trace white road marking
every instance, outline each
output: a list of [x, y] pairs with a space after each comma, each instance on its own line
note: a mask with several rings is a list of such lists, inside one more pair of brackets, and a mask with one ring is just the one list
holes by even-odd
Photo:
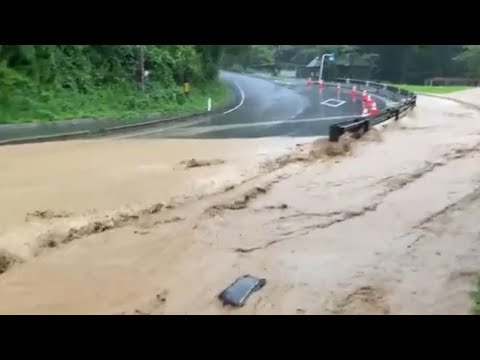
[[[332, 117], [315, 118], [301, 119], [292, 119], [277, 121], [260, 122], [252, 123], [229, 124], [221, 125], [200, 126], [194, 127], [185, 127], [184, 129], [180, 129], [180, 132], [174, 132], [174, 134], [179, 134], [185, 136], [194, 136], [199, 134], [211, 132], [216, 131], [221, 131], [260, 126], [271, 126], [292, 123], [303, 123], [310, 122], [327, 121], [349, 119], [353, 119], [357, 116], [334, 116]], [[182, 132], [185, 130], [185, 133]]]
[[162, 132], [183, 127], [187, 132], [191, 132], [195, 134], [213, 131], [233, 129], [240, 128], [260, 126], [274, 125], [290, 123], [301, 123], [308, 122], [327, 121], [349, 119], [353, 119], [361, 116], [349, 115], [345, 115], [341, 116], [336, 116], [316, 118], [293, 119], [274, 121], [250, 123], [231, 124], [194, 127], [189, 126], [204, 122], [204, 120], [200, 120], [195, 122], [191, 122], [187, 124], [180, 124], [153, 130], [149, 130], [113, 137], [115, 139], [122, 139], [135, 137]]
[[321, 103], [323, 105], [336, 108], [346, 103], [345, 101], [340, 100], [332, 98], [326, 100]]
[[222, 113], [222, 115], [224, 115], [234, 111], [241, 107], [244, 103], [245, 99], [245, 95], [243, 89], [239, 86], [237, 82], [234, 82], [235, 86], [236, 85], [240, 92], [241, 96], [241, 100], [239, 104], [235, 107]]
[[[116, 139], [121, 139], [134, 137], [147, 134], [150, 134], [162, 132], [171, 129], [173, 129], [185, 126], [192, 125], [191, 121], [190, 123], [184, 123], [163, 128], [159, 129], [154, 129], [123, 135], [112, 137]], [[241, 96], [241, 100], [239, 104], [235, 107], [222, 113], [222, 115], [224, 115], [234, 111], [241, 107], [244, 103], [245, 99], [245, 94], [243, 90], [238, 84], [237, 82], [234, 82], [235, 86], [239, 89]], [[203, 119], [198, 121], [193, 123], [193, 124], [204, 121]]]

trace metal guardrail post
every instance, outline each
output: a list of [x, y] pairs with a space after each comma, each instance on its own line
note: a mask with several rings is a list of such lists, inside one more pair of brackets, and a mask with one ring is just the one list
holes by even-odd
[[364, 128], [363, 126], [364, 133], [368, 132], [370, 129], [370, 122], [367, 118], [364, 124]]
[[370, 129], [372, 120], [374, 125], [376, 125], [393, 118], [398, 121], [402, 112], [415, 107], [416, 105], [416, 95], [409, 91], [385, 84], [381, 84], [375, 82], [352, 79], [341, 79], [337, 79], [338, 82], [356, 84], [359, 88], [362, 86], [373, 88], [375, 88], [377, 93], [380, 93], [380, 91], [389, 92], [392, 98], [402, 103], [397, 106], [386, 110], [374, 117], [369, 117], [361, 119], [351, 120], [342, 123], [338, 123], [330, 126], [329, 131], [329, 140], [333, 142], [338, 142], [339, 139], [344, 133], [349, 132], [357, 133], [362, 130], [366, 132]]
[[344, 129], [339, 126], [335, 124], [333, 125], [331, 125], [329, 131], [329, 141], [334, 142], [338, 142], [340, 137], [340, 136], [344, 134]]

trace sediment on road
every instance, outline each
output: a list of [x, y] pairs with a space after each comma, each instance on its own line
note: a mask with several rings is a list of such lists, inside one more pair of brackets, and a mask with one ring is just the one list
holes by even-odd
[[[196, 201], [203, 196], [223, 192], [253, 178], [269, 172], [272, 163], [277, 168], [283, 166], [277, 159], [286, 159], [286, 153], [298, 143], [296, 139], [222, 140], [205, 142], [200, 140], [176, 140], [166, 139], [161, 142], [144, 140], [134, 142], [122, 140], [84, 140], [61, 143], [37, 144], [0, 148], [0, 165], [9, 171], [1, 179], [0, 199], [3, 205], [0, 211], [2, 222], [0, 226], [0, 247], [25, 259], [35, 257], [46, 248], [52, 248], [76, 239], [129, 224], [163, 209], [167, 210], [182, 203]], [[57, 179], [70, 179], [63, 182]]]
[[[203, 154], [182, 153], [168, 163], [168, 171], [158, 163], [159, 149], [140, 164], [128, 159], [152, 152], [153, 148], [127, 149], [117, 157], [123, 157], [125, 168], [136, 172], [122, 172], [114, 166], [104, 168], [109, 177], [90, 179], [97, 185], [103, 181], [108, 194], [115, 197], [112, 179], [132, 179], [131, 185], [117, 184], [124, 192], [136, 188], [150, 196], [159, 189], [173, 196], [197, 185], [190, 195], [175, 203], [164, 202], [153, 213], [137, 214], [120, 225], [103, 229], [109, 220], [99, 208], [94, 215], [106, 222], [85, 227], [62, 204], [72, 202], [64, 200], [49, 212], [30, 212], [29, 223], [50, 230], [49, 235], [56, 239], [59, 224], [77, 225], [77, 232], [53, 247], [46, 246], [38, 255], [30, 246], [16, 248], [13, 244], [23, 244], [26, 239], [35, 239], [36, 232], [9, 232], [8, 247], [3, 236], [4, 262], [8, 268], [0, 277], [1, 313], [244, 314], [396, 314], [419, 313], [469, 313], [472, 304], [469, 295], [480, 267], [477, 254], [480, 250], [477, 233], [480, 174], [478, 169], [480, 137], [478, 112], [449, 101], [419, 97], [418, 108], [383, 131], [357, 141], [346, 137], [339, 144], [340, 148], [327, 155], [328, 144], [322, 140], [301, 144], [289, 143], [290, 153], [282, 146], [272, 155], [272, 143], [239, 141], [222, 143], [222, 159], [218, 158], [219, 143], [202, 142]], [[237, 277], [247, 273], [267, 278], [267, 285], [239, 309], [222, 307], [215, 297]], [[151, 183], [136, 183], [140, 175], [173, 173], [170, 183], [158, 184], [158, 177], [151, 177]], [[33, 193], [45, 191], [28, 184], [20, 184]], [[92, 172], [87, 172], [71, 189], [78, 188]], [[85, 156], [83, 143], [79, 141], [77, 156]], [[36, 297], [26, 299], [18, 294], [27, 290]], [[186, 167], [193, 155], [200, 166]], [[181, 149], [177, 141], [171, 141], [172, 148]], [[102, 168], [105, 163], [93, 163], [92, 168]], [[31, 145], [36, 153], [44, 145]], [[213, 185], [216, 191], [200, 192]], [[41, 158], [53, 158], [48, 151]], [[27, 149], [16, 155], [26, 157]], [[50, 182], [44, 172], [44, 185]], [[70, 193], [67, 186], [60, 193]], [[243, 156], [237, 153], [248, 147]], [[167, 189], [177, 185], [176, 192]], [[10, 184], [18, 183], [14, 177]]]

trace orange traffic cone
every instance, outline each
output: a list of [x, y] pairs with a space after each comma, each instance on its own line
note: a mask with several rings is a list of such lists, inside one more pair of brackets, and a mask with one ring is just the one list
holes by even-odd
[[362, 101], [365, 102], [367, 101], [368, 95], [366, 91], [367, 90], [363, 90], [362, 95]]
[[373, 101], [370, 95], [368, 95], [367, 98], [366, 104], [367, 108], [371, 108], [373, 103]]
[[354, 86], [351, 91], [351, 96], [355, 99], [357, 96], [357, 90], [356, 86]]
[[370, 110], [370, 114], [373, 116], [377, 115], [378, 113], [377, 106], [376, 102], [373, 102]]

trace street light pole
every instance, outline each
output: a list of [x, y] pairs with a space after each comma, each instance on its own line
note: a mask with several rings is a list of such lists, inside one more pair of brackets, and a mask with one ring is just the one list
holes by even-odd
[[331, 54], [324, 54], [321, 59], [320, 69], [319, 76], [319, 82], [321, 82], [323, 78], [323, 71], [325, 58], [327, 55], [332, 62], [334, 59], [334, 54], [330, 53]]

